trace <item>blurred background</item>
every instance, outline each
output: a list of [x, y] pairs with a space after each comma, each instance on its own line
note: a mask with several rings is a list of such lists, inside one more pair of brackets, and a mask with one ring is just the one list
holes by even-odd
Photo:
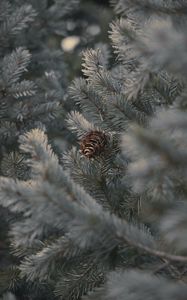
[[108, 37], [109, 25], [112, 20], [113, 16], [113, 12], [111, 8], [108, 0], [81, 0], [78, 8], [75, 12], [71, 12], [70, 19], [66, 21], [64, 29], [65, 27], [65, 36], [62, 40], [58, 35], [49, 38], [49, 46], [58, 48], [60, 46], [64, 53], [64, 59], [68, 65], [69, 74], [68, 75], [70, 81], [77, 75], [78, 77], [81, 73], [81, 54], [83, 49], [90, 48], [96, 48], [101, 42], [109, 44], [108, 41]]

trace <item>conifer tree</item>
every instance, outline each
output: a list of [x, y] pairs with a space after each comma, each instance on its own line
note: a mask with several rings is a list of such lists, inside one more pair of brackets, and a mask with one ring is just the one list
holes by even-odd
[[[187, 7], [185, 1], [127, 0], [112, 0], [111, 2], [120, 18], [111, 24], [110, 37], [116, 58], [115, 63], [111, 64], [111, 55], [108, 47], [86, 50], [83, 56], [83, 78], [75, 79], [69, 89], [69, 94], [78, 108], [70, 112], [66, 118], [67, 127], [77, 136], [77, 145], [59, 157], [55, 154], [45, 132], [39, 128], [33, 129], [19, 136], [20, 150], [26, 155], [31, 174], [30, 180], [15, 180], [11, 178], [1, 177], [0, 186], [0, 203], [18, 216], [9, 229], [12, 243], [12, 251], [19, 261], [14, 267], [18, 286], [24, 282], [31, 299], [38, 297], [43, 288], [49, 299], [56, 297], [63, 300], [94, 299], [128, 299], [133, 300], [142, 299], [186, 299], [187, 294], [186, 275], [187, 260], [186, 249], [186, 172], [187, 168], [186, 125], [186, 43]], [[18, 288], [8, 287], [7, 291], [12, 292], [19, 297]], [[29, 293], [35, 287], [36, 295]]]
[[[79, 1], [69, 1], [67, 5], [64, 1], [58, 1], [54, 4], [49, 6], [48, 1], [10, 1], [2, 0], [0, 4], [0, 63], [1, 67], [0, 76], [0, 138], [1, 142], [0, 153], [0, 171], [2, 175], [14, 178], [19, 178], [23, 180], [28, 180], [29, 176], [29, 169], [25, 162], [25, 157], [18, 149], [18, 138], [20, 134], [32, 128], [46, 126], [49, 133], [58, 120], [54, 120], [54, 114], [57, 118], [57, 111], [63, 113], [62, 102], [65, 93], [65, 89], [67, 82], [66, 70], [61, 51], [54, 49], [50, 49], [49, 40], [58, 28], [63, 26], [54, 22], [54, 15], [57, 19], [57, 11], [62, 11], [62, 3], [64, 8], [62, 15], [58, 17], [60, 21], [65, 23], [69, 12], [76, 7]], [[9, 286], [13, 290], [16, 284], [15, 279], [18, 275], [17, 271], [14, 267], [16, 260], [8, 250], [8, 247], [10, 243], [7, 239], [8, 226], [16, 216], [10, 213], [5, 209], [0, 206], [0, 250], [1, 254], [0, 265], [0, 294], [6, 291]], [[21, 294], [23, 298], [26, 285], [22, 284]], [[31, 291], [29, 296], [34, 298], [33, 290]], [[59, 75], [61, 70], [63, 77]]]
[[[21, 1], [14, 0], [12, 1], [2, 0], [0, 4], [0, 108], [0, 137], [1, 141], [0, 154], [0, 171], [1, 175], [13, 178], [18, 178], [24, 181], [30, 179], [30, 170], [25, 161], [26, 157], [23, 152], [18, 149], [18, 139], [20, 135], [32, 128], [42, 128], [47, 131], [48, 135], [53, 143], [56, 137], [63, 137], [63, 146], [71, 141], [71, 134], [68, 130], [64, 122], [64, 118], [71, 106], [71, 101], [66, 101], [66, 92], [69, 76], [65, 60], [66, 58], [60, 46], [60, 41], [69, 34], [68, 29], [69, 24], [73, 21], [75, 26], [80, 23], [84, 22], [84, 18], [78, 19], [72, 19], [79, 9], [80, 13], [82, 9], [79, 5], [80, 0], [69, 0], [51, 1], [45, 0], [37, 1], [33, 0]], [[19, 270], [15, 267], [20, 261], [12, 255], [12, 249], [8, 250], [11, 242], [7, 238], [9, 227], [13, 220], [18, 220], [20, 216], [15, 213], [10, 213], [4, 208], [0, 207], [0, 295], [8, 290], [15, 291], [17, 296], [21, 299], [25, 299], [25, 297], [41, 299], [47, 295], [50, 299], [50, 288], [40, 287], [38, 290], [36, 286], [29, 287], [24, 280], [18, 284]], [[7, 299], [11, 298], [12, 294], [7, 294]], [[87, 40], [86, 37], [84, 43], [86, 44]]]

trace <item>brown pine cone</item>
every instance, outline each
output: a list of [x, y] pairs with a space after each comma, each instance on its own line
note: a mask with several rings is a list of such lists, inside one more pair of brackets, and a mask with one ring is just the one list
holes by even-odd
[[104, 149], [104, 148], [107, 143], [107, 138], [104, 132], [98, 131], [94, 130], [96, 131], [91, 131], [86, 134], [80, 141], [80, 150], [83, 155], [90, 159], [96, 156], [99, 156]]

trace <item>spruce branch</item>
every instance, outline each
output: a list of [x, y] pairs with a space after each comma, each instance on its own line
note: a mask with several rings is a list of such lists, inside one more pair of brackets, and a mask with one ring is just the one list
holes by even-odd
[[96, 72], [98, 72], [98, 73], [103, 69], [107, 68], [108, 63], [106, 59], [106, 57], [104, 57], [102, 51], [99, 49], [95, 49], [97, 50], [89, 49], [91, 50], [86, 50], [83, 54], [82, 72], [88, 79], [89, 80], [93, 77]]
[[4, 60], [3, 58], [2, 69], [2, 77], [6, 86], [10, 86], [13, 84], [17, 83], [23, 73], [23, 72], [27, 71], [28, 64], [29, 64], [31, 59], [31, 55], [28, 50], [26, 50], [20, 47], [21, 48], [18, 48], [9, 55], [5, 56]]
[[105, 285], [99, 288], [94, 292], [87, 296], [83, 297], [84, 300], [92, 300], [96, 298], [100, 300], [111, 299], [109, 300], [120, 299], [130, 299], [134, 300], [138, 298], [142, 300], [145, 299], [164, 299], [164, 298], [173, 300], [177, 298], [183, 300], [187, 297], [186, 296], [187, 289], [185, 284], [181, 283], [175, 283], [164, 278], [160, 276], [154, 276], [149, 273], [136, 270], [130, 270], [126, 271], [121, 271], [111, 272]]
[[138, 9], [147, 12], [147, 11], [159, 13], [162, 12], [162, 13], [170, 15], [175, 14], [185, 14], [187, 10], [187, 7], [185, 1], [181, 0], [177, 1], [167, 0], [161, 0], [157, 1], [153, 0], [142, 0], [144, 1], [138, 0], [111, 0], [111, 4], [114, 5], [115, 9], [117, 13], [127, 13], [131, 11], [135, 11]]
[[87, 82], [83, 79], [75, 79], [72, 86], [70, 86], [69, 93], [72, 98], [75, 102], [81, 109], [82, 111], [82, 115], [83, 113], [86, 118], [88, 116], [93, 122], [97, 122], [99, 125], [105, 118], [105, 112], [106, 106], [103, 100], [102, 99], [92, 86], [88, 84], [85, 83]]
[[[149, 59], [147, 64], [152, 70], [157, 72], [164, 68], [175, 76], [177, 76], [180, 80], [185, 79], [186, 75], [184, 66], [186, 65], [186, 54], [187, 48], [186, 50], [185, 35], [186, 35], [185, 30], [181, 30], [180, 33], [174, 28], [172, 22], [168, 20], [161, 20], [163, 19], [154, 21], [150, 24], [149, 28], [146, 28], [144, 38], [137, 38], [137, 46], [140, 52], [144, 55], [146, 59]], [[181, 59], [175, 60], [176, 55]]]
[[28, 27], [29, 25], [28, 23], [32, 22], [36, 16], [37, 14], [35, 10], [33, 9], [31, 5], [25, 4], [18, 8], [11, 14], [11, 18], [5, 18], [4, 22], [1, 24], [0, 28], [1, 38], [0, 38], [2, 41], [4, 40], [6, 36], [13, 36], [17, 34], [22, 30]]
[[82, 295], [86, 294], [91, 290], [92, 290], [102, 284], [103, 284], [104, 278], [104, 271], [101, 265], [97, 264], [96, 265], [94, 261], [88, 259], [87, 262], [84, 258], [82, 262], [81, 259], [76, 265], [73, 270], [72, 269], [69, 273], [63, 274], [57, 283], [55, 291], [55, 294], [61, 298], [62, 299], [69, 299], [67, 300], [75, 299], [73, 300], [79, 299]]
[[69, 113], [66, 121], [68, 128], [77, 134], [78, 139], [81, 139], [84, 135], [90, 131], [97, 130], [100, 128], [96, 127], [95, 127], [93, 123], [91, 123], [85, 119], [83, 115], [76, 111], [73, 111]]
[[142, 125], [146, 123], [146, 117], [145, 113], [140, 111], [134, 106], [132, 104], [126, 97], [120, 94], [113, 96], [109, 97], [110, 101], [108, 107], [109, 105], [108, 113], [110, 122], [113, 123], [113, 130], [119, 131], [126, 130], [130, 122], [134, 121], [135, 122]]
[[71, 265], [72, 265], [78, 260], [82, 258], [86, 254], [82, 250], [77, 247], [69, 240], [64, 236], [63, 236], [58, 239], [53, 242], [53, 243], [45, 245], [43, 242], [43, 247], [40, 251], [35, 254], [26, 257], [21, 263], [19, 268], [21, 273], [21, 276], [26, 278], [31, 281], [38, 280], [42, 282], [48, 280], [52, 274], [54, 274], [58, 270], [63, 269], [65, 273], [66, 268], [69, 269]]
[[8, 93], [17, 99], [25, 97], [29, 97], [35, 95], [36, 93], [36, 86], [32, 81], [28, 80], [23, 80], [23, 81], [15, 83], [16, 84], [11, 85], [9, 89], [8, 88]]
[[132, 70], [137, 67], [139, 56], [136, 47], [135, 43], [134, 43], [137, 37], [137, 36], [141, 34], [141, 32], [138, 26], [133, 19], [126, 19], [128, 20], [121, 18], [121, 19], [114, 22], [110, 25], [111, 30], [109, 32], [109, 36], [112, 42], [112, 45], [114, 49], [114, 53], [118, 54], [117, 55], [118, 60], [123, 64], [125, 68], [130, 68], [128, 69]]
[[[28, 189], [31, 194], [23, 209], [31, 209], [28, 205], [31, 199], [40, 199], [41, 205], [39, 201], [38, 203], [43, 211], [48, 216], [46, 220], [48, 224], [52, 224], [60, 229], [64, 227], [64, 222], [66, 219], [66, 226], [70, 229], [69, 236], [81, 247], [93, 247], [93, 241], [105, 247], [105, 251], [109, 251], [121, 243], [125, 245], [127, 244], [136, 248], [146, 253], [171, 260], [178, 261], [186, 261], [187, 258], [182, 256], [166, 253], [155, 248], [155, 243], [150, 235], [145, 231], [133, 225], [119, 219], [113, 215], [103, 211], [102, 207], [96, 203], [94, 199], [87, 195], [81, 188], [77, 186], [67, 178], [65, 181], [67, 186], [64, 190], [66, 197], [62, 199], [59, 193], [51, 184], [54, 180], [52, 178], [44, 176], [44, 180], [48, 179], [50, 183], [40, 183], [35, 190], [29, 186], [18, 183], [14, 183], [14, 187], [12, 190], [12, 195], [8, 194], [9, 202], [4, 202], [5, 196], [7, 192], [6, 187], [8, 188], [8, 181], [11, 179], [2, 181], [1, 194], [1, 202], [3, 199], [3, 205], [12, 205], [9, 207], [13, 209], [17, 203], [14, 194], [19, 191], [19, 195], [28, 198]], [[59, 171], [57, 165], [58, 163], [50, 147], [47, 143], [47, 139], [43, 133], [35, 130], [27, 134], [21, 138], [23, 144], [22, 149], [35, 155], [35, 157], [42, 159], [42, 163], [45, 164], [46, 159], [53, 162]], [[35, 207], [33, 217], [41, 222], [38, 213], [36, 215], [37, 207]], [[56, 214], [56, 221], [52, 220], [48, 210]], [[69, 197], [76, 199], [76, 201], [68, 201]], [[41, 146], [41, 140], [43, 140], [43, 146]], [[45, 202], [45, 207], [41, 204]], [[61, 214], [57, 213], [60, 209]], [[71, 190], [71, 197], [69, 193]]]

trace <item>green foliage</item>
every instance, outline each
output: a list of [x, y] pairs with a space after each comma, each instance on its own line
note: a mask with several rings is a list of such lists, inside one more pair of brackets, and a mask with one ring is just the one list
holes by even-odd
[[[2, 281], [2, 292], [13, 292], [18, 298], [21, 292], [32, 299], [61, 299], [65, 300], [118, 299], [186, 299], [187, 291], [186, 281], [187, 253], [186, 234], [187, 230], [186, 213], [187, 187], [186, 176], [187, 165], [186, 66], [186, 5], [184, 1], [168, 1], [112, 0], [111, 3], [120, 18], [112, 23], [109, 34], [116, 57], [115, 61], [107, 44], [84, 51], [82, 69], [84, 78], [75, 78], [68, 90], [68, 98], [75, 104], [68, 114], [64, 113], [65, 124], [75, 137], [74, 145], [59, 157], [55, 152], [47, 136], [50, 128], [50, 122], [43, 122], [46, 127], [33, 125], [19, 132], [19, 150], [26, 159], [24, 174], [30, 173], [26, 178], [12, 167], [9, 172], [5, 173], [6, 157], [2, 161], [2, 174], [13, 178], [0, 176], [0, 202], [3, 207], [9, 210], [14, 217], [9, 232], [14, 263], [0, 277]], [[21, 47], [2, 59], [2, 78], [8, 92], [11, 91], [15, 98], [33, 96], [35, 86], [30, 79], [22, 81], [21, 77], [30, 60], [30, 54]], [[46, 73], [46, 78], [50, 83], [49, 95], [59, 100], [62, 93], [62, 83], [54, 71]], [[47, 103], [41, 101], [42, 108], [31, 110], [31, 118], [38, 116]], [[82, 144], [90, 151], [97, 149], [89, 159], [81, 149]], [[38, 77], [41, 89], [40, 100], [48, 84]], [[67, 2], [57, 1], [50, 8], [48, 12]], [[10, 154], [20, 164], [24, 163], [18, 154]], [[9, 6], [5, 6], [5, 14], [9, 15]], [[58, 12], [57, 20], [61, 19], [63, 12]], [[48, 111], [52, 111], [51, 106], [47, 104]], [[102, 148], [103, 135], [106, 140]], [[77, 1], [73, 1], [72, 6], [77, 5]], [[51, 16], [50, 25], [54, 22]], [[13, 297], [10, 293], [7, 298]]]
[[[0, 174], [7, 177], [23, 180], [23, 185], [27, 184], [31, 177], [31, 168], [26, 163], [28, 155], [18, 148], [18, 137], [32, 128], [41, 128], [47, 132], [54, 146], [59, 152], [58, 141], [63, 136], [63, 149], [67, 147], [72, 140], [72, 136], [66, 126], [64, 120], [73, 103], [67, 97], [67, 87], [71, 71], [71, 67], [67, 70], [66, 57], [61, 48], [61, 40], [68, 35], [79, 34], [71, 31], [71, 27], [79, 28], [85, 21], [82, 8], [79, 4], [79, 0], [62, 1], [34, 0], [23, 1], [15, 0], [11, 1], [2, 0], [0, 4], [0, 117]], [[10, 290], [18, 299], [40, 299], [54, 297], [52, 286], [54, 287], [54, 280], [47, 285], [35, 283], [21, 279], [21, 272], [18, 267], [21, 258], [29, 254], [30, 255], [42, 249], [42, 244], [39, 238], [32, 246], [28, 243], [26, 248], [21, 246], [22, 242], [18, 240], [14, 242], [7, 234], [9, 230], [19, 233], [19, 228], [14, 227], [14, 222], [19, 222], [23, 216], [23, 211], [16, 208], [12, 213], [0, 206], [0, 252], [1, 256], [0, 263], [0, 295]], [[82, 37], [85, 43], [81, 43], [81, 47], [91, 41], [93, 44], [94, 36], [89, 41], [88, 33]], [[51, 229], [51, 240], [59, 237], [59, 232], [55, 229]], [[14, 299], [12, 294], [8, 293], [3, 296], [3, 299]], [[73, 54], [77, 58], [81, 49]], [[45, 235], [46, 239], [46, 246], [49, 241], [49, 237]], [[25, 226], [25, 232], [29, 227]]]

